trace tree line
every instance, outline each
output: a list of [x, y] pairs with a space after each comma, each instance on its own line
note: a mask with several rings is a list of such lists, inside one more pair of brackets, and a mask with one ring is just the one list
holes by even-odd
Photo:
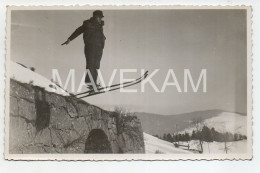
[[193, 130], [191, 134], [187, 133], [177, 133], [173, 134], [169, 133], [164, 133], [163, 136], [154, 135], [157, 137], [163, 140], [171, 142], [178, 142], [180, 141], [185, 142], [193, 140], [201, 140], [207, 142], [214, 142], [212, 141], [221, 142], [229, 142], [243, 140], [247, 139], [247, 137], [246, 135], [242, 135], [237, 133], [233, 134], [228, 132], [222, 133], [215, 130], [215, 128], [210, 128], [206, 126], [203, 126], [202, 130], [196, 131], [197, 130]]
[[197, 140], [199, 141], [199, 145], [198, 143], [200, 149], [199, 152], [202, 153], [203, 153], [203, 142], [207, 142], [208, 144], [208, 150], [209, 148], [209, 143], [214, 141], [219, 142], [224, 142], [224, 151], [227, 153], [229, 149], [229, 147], [227, 144], [227, 142], [238, 141], [247, 139], [247, 137], [246, 135], [242, 135], [237, 133], [233, 134], [229, 132], [222, 132], [222, 133], [215, 130], [215, 128], [211, 128], [211, 129], [205, 125], [201, 127], [203, 128], [196, 128], [196, 130], [193, 130], [191, 134], [189, 133], [176, 133], [172, 134], [170, 133], [166, 133], [161, 137], [157, 135], [154, 136], [157, 137], [163, 140], [168, 141], [172, 143], [175, 143], [175, 146], [178, 146], [178, 142], [188, 142], [192, 140]]

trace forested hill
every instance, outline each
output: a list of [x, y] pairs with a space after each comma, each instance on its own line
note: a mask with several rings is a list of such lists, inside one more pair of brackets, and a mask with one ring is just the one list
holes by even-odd
[[[221, 117], [225, 117], [225, 115], [230, 116], [229, 113], [222, 110], [216, 110], [211, 110], [199, 111], [181, 114], [173, 115], [165, 115], [146, 113], [136, 113], [136, 114], [141, 121], [143, 130], [145, 132], [152, 135], [162, 135], [165, 133], [171, 133], [183, 131], [183, 130], [192, 128], [193, 122], [199, 120], [203, 122], [206, 120], [208, 120], [221, 115]], [[240, 117], [240, 116], [245, 118], [245, 116], [240, 114], [235, 113], [231, 113], [234, 114], [234, 118], [231, 117], [231, 119], [234, 119], [236, 115], [236, 117]]]

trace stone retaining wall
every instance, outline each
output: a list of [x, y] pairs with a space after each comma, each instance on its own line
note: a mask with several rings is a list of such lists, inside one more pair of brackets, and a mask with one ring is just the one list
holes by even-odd
[[98, 107], [89, 104], [83, 100], [72, 97], [59, 95], [46, 91], [42, 88], [28, 84], [21, 83], [15, 80], [11, 79], [10, 88], [10, 117], [9, 150], [10, 154], [28, 153], [145, 153], [143, 134], [140, 121], [136, 116], [121, 116], [114, 112], [110, 112], [103, 110]]

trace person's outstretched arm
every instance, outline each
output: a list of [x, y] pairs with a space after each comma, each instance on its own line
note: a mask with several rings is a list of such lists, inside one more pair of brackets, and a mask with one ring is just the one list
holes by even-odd
[[60, 45], [66, 45], [70, 43], [70, 41], [71, 41], [77, 37], [81, 34], [83, 33], [84, 29], [83, 25], [85, 24], [81, 25], [83, 26], [78, 27], [71, 35], [65, 42]]

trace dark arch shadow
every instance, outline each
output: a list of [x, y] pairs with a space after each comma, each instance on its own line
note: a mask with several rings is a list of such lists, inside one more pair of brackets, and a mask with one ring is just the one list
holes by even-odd
[[85, 153], [112, 153], [111, 145], [109, 141], [107, 136], [103, 130], [99, 129], [94, 129], [90, 132], [85, 144]]

